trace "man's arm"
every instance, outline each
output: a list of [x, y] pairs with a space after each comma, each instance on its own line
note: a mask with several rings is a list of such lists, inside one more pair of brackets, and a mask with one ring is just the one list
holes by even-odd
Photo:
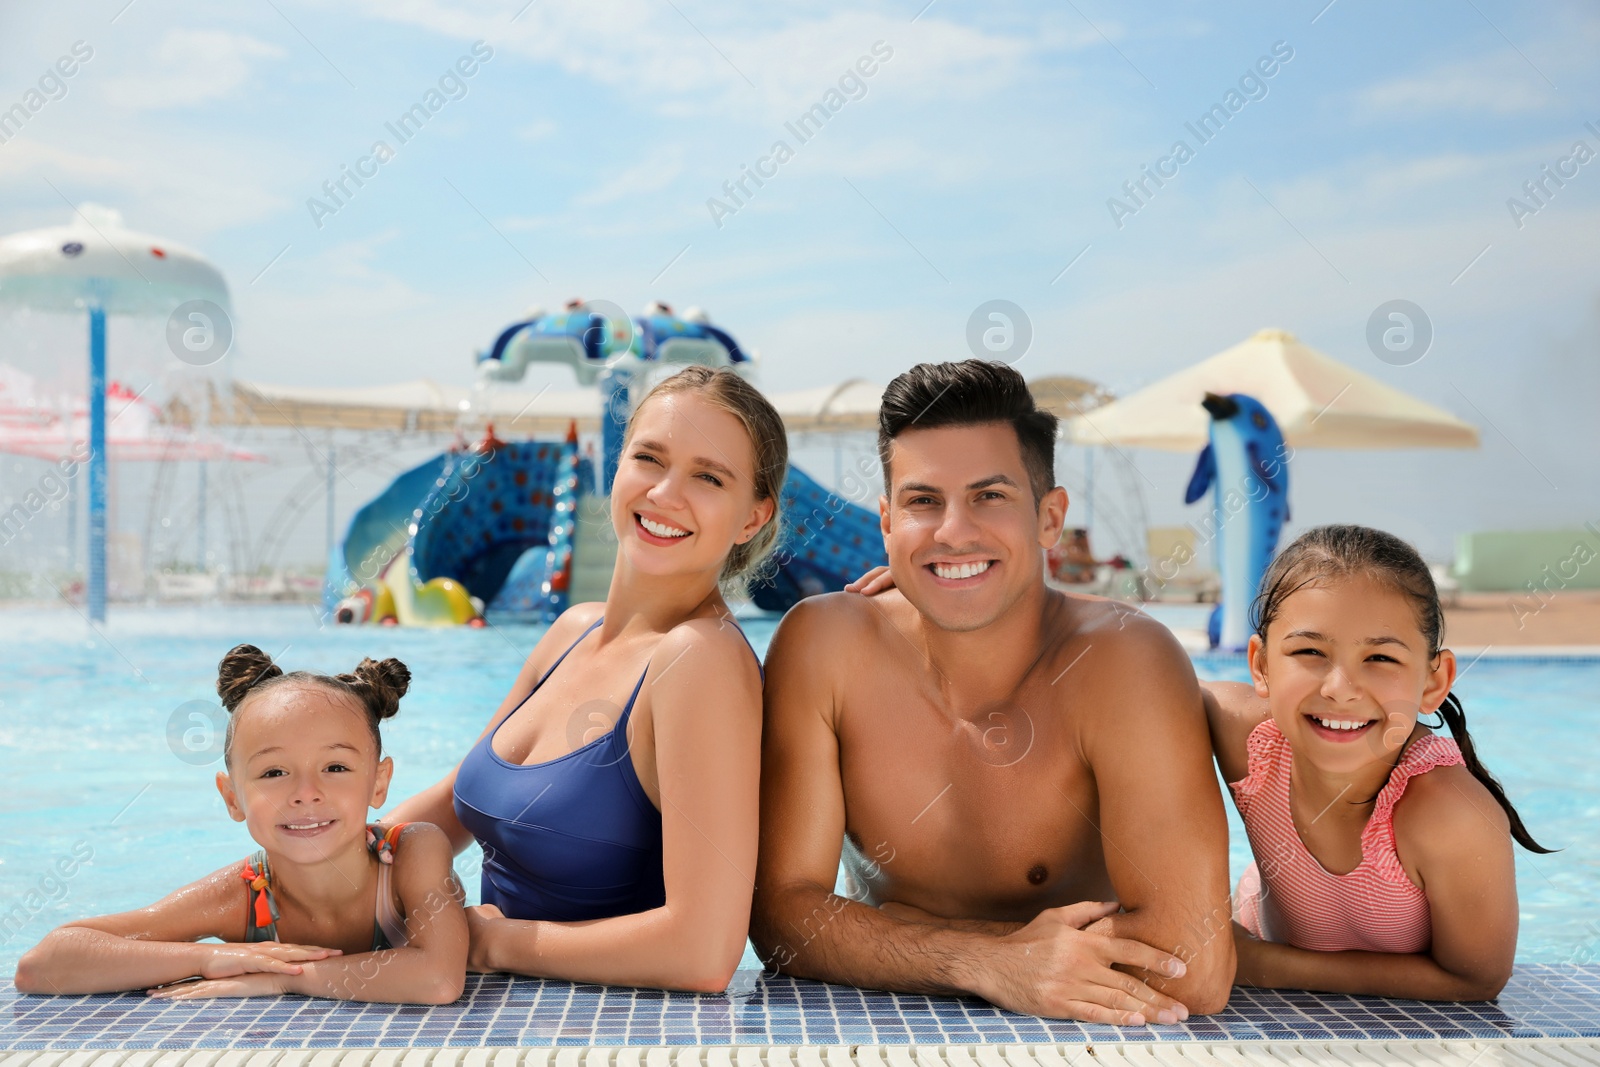
[[1165, 953], [1136, 942], [1082, 934], [1079, 928], [1108, 914], [1115, 904], [1086, 903], [1049, 910], [1022, 929], [1005, 935], [900, 918], [833, 893], [845, 827], [834, 697], [836, 679], [850, 677], [865, 641], [843, 606], [820, 597], [792, 608], [772, 640], [767, 661], [760, 848], [751, 937], [763, 958], [784, 973], [862, 987], [937, 994], [976, 994], [1013, 1011], [1126, 1025], [1179, 1019], [1184, 1007], [1131, 976], [1112, 969], [1117, 962], [1159, 970], [1178, 963]]
[[1082, 710], [1080, 744], [1097, 784], [1101, 832], [1107, 869], [1123, 910], [1098, 922], [1091, 929], [1170, 950], [1188, 965], [1183, 978], [1168, 980], [1146, 973], [1139, 976], [1201, 1014], [1219, 1011], [1226, 1005], [1236, 969], [1228, 882], [1226, 817], [1212, 764], [1207, 722], [1190, 660], [1166, 628], [1144, 616], [1128, 615], [1114, 628], [1090, 635], [1072, 704]]

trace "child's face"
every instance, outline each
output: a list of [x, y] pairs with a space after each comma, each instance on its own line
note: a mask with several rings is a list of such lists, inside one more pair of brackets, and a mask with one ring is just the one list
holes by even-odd
[[1392, 764], [1396, 752], [1409, 737], [1420, 714], [1433, 712], [1443, 701], [1455, 677], [1455, 659], [1447, 649], [1432, 657], [1410, 599], [1391, 587], [1363, 576], [1311, 583], [1287, 596], [1264, 641], [1251, 637], [1249, 655], [1256, 691], [1268, 699], [1273, 719], [1294, 748], [1322, 771], [1352, 774], [1376, 762]]
[[313, 863], [335, 855], [365, 837], [367, 809], [383, 805], [392, 772], [392, 760], [378, 756], [366, 714], [354, 698], [315, 684], [280, 686], [249, 699], [237, 709], [230, 771], [217, 775], [217, 785], [234, 820], [245, 822], [253, 839], [272, 854], [293, 863]]

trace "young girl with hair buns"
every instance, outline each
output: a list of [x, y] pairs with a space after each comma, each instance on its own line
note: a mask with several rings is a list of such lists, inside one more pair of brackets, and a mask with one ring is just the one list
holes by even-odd
[[394, 764], [382, 752], [379, 723], [395, 714], [411, 678], [401, 661], [364, 659], [352, 673], [331, 676], [302, 671], [285, 673], [254, 645], [239, 645], [220, 661], [217, 691], [230, 715], [224, 750], [226, 770], [215, 781], [232, 819], [243, 822], [262, 850], [190, 884], [143, 909], [69, 923], [53, 931], [19, 961], [14, 984], [23, 993], [85, 994], [148, 988], [152, 996], [176, 999], [296, 994], [362, 1001], [446, 1003], [456, 1000], [463, 989], [468, 940], [462, 892], [452, 873], [450, 842], [439, 828], [423, 822], [398, 824], [381, 833], [366, 821], [367, 811], [384, 803]]

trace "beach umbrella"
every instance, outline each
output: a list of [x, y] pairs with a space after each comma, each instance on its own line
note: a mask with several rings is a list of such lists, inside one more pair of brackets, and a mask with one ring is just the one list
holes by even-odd
[[1308, 346], [1286, 330], [1264, 329], [1245, 341], [1129, 395], [1069, 420], [1062, 435], [1076, 444], [1143, 447], [1179, 451], [1197, 451], [1206, 445], [1211, 420], [1201, 403], [1207, 393], [1222, 395], [1241, 393], [1257, 398], [1271, 413], [1291, 448], [1384, 449], [1411, 448], [1471, 448], [1479, 445], [1478, 429], [1449, 413], [1406, 394]]
[[125, 229], [119, 212], [85, 203], [67, 225], [21, 232], [0, 238], [0, 306], [64, 313], [87, 312], [89, 321], [89, 556], [88, 597], [91, 622], [104, 621], [106, 606], [106, 488], [107, 484], [105, 316], [111, 314], [168, 318], [169, 341], [182, 338], [173, 351], [190, 364], [206, 365], [226, 354], [232, 335], [227, 286], [220, 272], [199, 254], [175, 242]]

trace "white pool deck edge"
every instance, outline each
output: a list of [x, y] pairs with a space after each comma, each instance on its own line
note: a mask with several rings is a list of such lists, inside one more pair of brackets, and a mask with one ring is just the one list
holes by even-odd
[[1600, 1039], [1543, 1038], [1539, 1039], [1214, 1041], [1141, 1043], [1005, 1045], [671, 1046], [472, 1047], [296, 1050], [266, 1049], [18, 1051], [0, 1053], [0, 1067], [1089, 1067], [1097, 1063], [1150, 1067], [1259, 1067], [1291, 1062], [1343, 1067], [1368, 1065], [1442, 1067], [1600, 1067]]

